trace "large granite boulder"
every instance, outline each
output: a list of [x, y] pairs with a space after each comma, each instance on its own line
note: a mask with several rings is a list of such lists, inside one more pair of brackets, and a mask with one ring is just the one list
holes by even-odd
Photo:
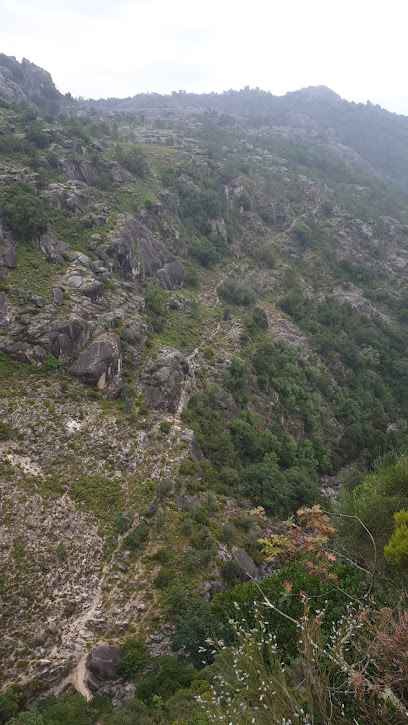
[[4, 265], [10, 269], [14, 269], [17, 268], [17, 255], [16, 248], [10, 244], [6, 246], [3, 257]]
[[116, 670], [116, 663], [123, 658], [123, 650], [118, 646], [111, 645], [109, 646], [100, 646], [93, 649], [89, 654], [86, 663], [87, 669], [99, 680], [111, 680], [117, 678], [118, 674]]
[[66, 181], [76, 181], [83, 182], [88, 185], [91, 186], [95, 184], [99, 177], [97, 169], [87, 160], [82, 160], [78, 163], [76, 163], [64, 156], [58, 157], [58, 170]]
[[69, 245], [67, 243], [57, 239], [49, 226], [47, 231], [42, 235], [37, 243], [37, 245], [43, 253], [49, 255], [51, 261], [57, 264], [63, 264], [64, 260], [61, 254], [69, 249]]
[[[91, 337], [90, 325], [86, 321], [76, 317], [70, 318], [72, 319], [50, 323], [50, 330], [48, 334], [48, 342], [52, 354], [57, 358], [70, 358], [75, 351], [80, 350], [88, 343]], [[38, 339], [38, 335], [34, 335], [31, 328], [37, 324], [35, 318], [30, 327], [29, 335], [32, 340]]]
[[96, 339], [84, 350], [80, 354], [78, 360], [73, 363], [69, 368], [69, 372], [76, 377], [83, 378], [88, 384], [102, 389], [116, 377], [120, 375], [122, 366], [121, 351], [121, 342], [119, 336], [113, 333], [106, 333], [101, 335]]
[[233, 558], [236, 562], [240, 570], [241, 577], [246, 580], [253, 580], [259, 578], [259, 574], [258, 569], [255, 564], [252, 558], [249, 554], [239, 547], [233, 546], [232, 549], [232, 554]]
[[52, 209], [57, 210], [65, 208], [67, 204], [66, 202], [65, 189], [63, 184], [57, 183], [51, 183], [46, 189], [39, 192], [39, 195]]
[[115, 229], [105, 242], [95, 241], [95, 252], [104, 261], [107, 268], [120, 274], [125, 279], [132, 280], [144, 280], [152, 277], [155, 273], [159, 275], [162, 287], [166, 289], [177, 289], [182, 286], [184, 274], [183, 267], [173, 254], [162, 244], [155, 239], [151, 231], [143, 224], [127, 213], [118, 214], [117, 224]]
[[8, 327], [11, 320], [11, 315], [8, 308], [8, 299], [6, 295], [0, 294], [0, 330], [4, 330]]
[[189, 366], [187, 360], [181, 352], [172, 348], [165, 347], [160, 349], [149, 361], [142, 375], [142, 390], [145, 396], [147, 404], [151, 407], [172, 413], [176, 412], [179, 404], [186, 379], [189, 374]]

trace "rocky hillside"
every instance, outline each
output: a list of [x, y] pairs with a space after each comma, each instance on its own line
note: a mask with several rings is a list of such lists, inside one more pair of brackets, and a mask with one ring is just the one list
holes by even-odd
[[9, 102], [23, 102], [35, 105], [45, 113], [56, 113], [61, 110], [64, 99], [63, 95], [57, 90], [50, 74], [46, 71], [24, 58], [20, 64], [14, 57], [0, 53], [0, 97]]
[[[198, 601], [211, 602], [231, 585], [249, 578], [261, 579], [271, 573], [261, 556], [258, 539], [303, 505], [335, 499], [345, 468], [368, 464], [405, 440], [407, 423], [408, 198], [388, 184], [389, 169], [353, 142], [346, 146], [335, 132], [322, 138], [317, 122], [305, 114], [310, 93], [290, 96], [296, 108], [281, 122], [252, 123], [240, 109], [220, 113], [191, 102], [116, 106], [100, 104], [58, 115], [60, 98], [49, 75], [27, 62], [0, 56], [0, 104], [0, 341], [1, 607], [3, 688], [13, 683], [38, 691], [62, 691], [70, 681], [81, 693], [109, 694], [116, 705], [133, 693], [112, 668], [102, 675], [86, 656], [94, 646], [119, 646], [132, 634], [144, 638], [152, 657], [171, 651], [170, 640], [181, 615]], [[333, 108], [341, 101], [326, 92], [312, 97], [316, 113], [328, 100]]]

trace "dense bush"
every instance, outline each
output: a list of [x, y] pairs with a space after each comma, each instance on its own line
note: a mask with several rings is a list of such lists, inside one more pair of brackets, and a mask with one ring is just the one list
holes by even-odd
[[[370, 567], [374, 567], [374, 560], [379, 570], [391, 574], [389, 561], [396, 562], [401, 556], [401, 564], [404, 557], [404, 543], [398, 553], [394, 549], [397, 542], [395, 538], [395, 523], [394, 515], [400, 513], [402, 508], [408, 509], [408, 456], [402, 455], [394, 465], [387, 465], [387, 459], [381, 464], [376, 472], [366, 475], [363, 482], [351, 491], [343, 489], [341, 503], [341, 511], [345, 515], [340, 522], [340, 530], [344, 544], [353, 555], [361, 558]], [[374, 538], [376, 547], [375, 549], [370, 535], [363, 529], [355, 516], [358, 516]], [[405, 528], [404, 524], [398, 537], [405, 533]], [[385, 557], [383, 547], [387, 547]], [[394, 543], [390, 548], [390, 540]], [[402, 523], [405, 516], [401, 515]]]
[[149, 167], [146, 155], [142, 149], [134, 145], [129, 148], [126, 148], [119, 144], [117, 144], [115, 154], [117, 161], [127, 170], [139, 178], [143, 179], [147, 177], [149, 173]]
[[120, 675], [127, 678], [133, 678], [142, 672], [147, 664], [149, 655], [147, 647], [143, 640], [131, 637], [128, 637], [123, 644], [123, 650], [124, 654], [122, 659], [116, 663], [116, 669]]
[[5, 223], [17, 240], [28, 242], [38, 238], [45, 230], [47, 225], [47, 215], [44, 204], [40, 198], [36, 195], [35, 189], [25, 182], [21, 181], [16, 181], [1, 190], [0, 195], [0, 207]]
[[229, 304], [248, 306], [255, 303], [257, 296], [253, 286], [250, 282], [240, 281], [233, 277], [229, 277], [220, 284], [217, 290], [219, 297]]
[[[187, 655], [196, 668], [201, 669], [205, 663], [211, 662], [213, 658], [204, 641], [209, 637], [222, 637], [225, 633], [225, 626], [215, 614], [210, 604], [203, 602], [199, 602], [192, 607], [179, 621], [174, 632], [171, 639], [172, 649], [176, 651], [182, 649]], [[199, 650], [203, 645], [206, 651], [204, 653]]]
[[132, 533], [125, 538], [123, 542], [124, 547], [132, 551], [138, 551], [141, 547], [144, 542], [148, 539], [150, 530], [148, 525], [142, 523], [137, 526]]
[[156, 696], [166, 700], [174, 694], [178, 689], [187, 689], [191, 684], [193, 680], [197, 678], [197, 674], [191, 667], [188, 667], [169, 655], [165, 655], [154, 658], [151, 670], [139, 679], [136, 688], [136, 694], [138, 698], [148, 705], [152, 705], [154, 696]]

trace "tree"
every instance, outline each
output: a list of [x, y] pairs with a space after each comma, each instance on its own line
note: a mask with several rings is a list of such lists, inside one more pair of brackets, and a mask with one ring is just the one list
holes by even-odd
[[132, 637], [127, 637], [123, 645], [124, 657], [116, 664], [116, 669], [120, 675], [126, 678], [132, 678], [139, 674], [143, 670], [147, 663], [149, 655], [147, 646], [142, 640]]
[[131, 173], [140, 178], [143, 179], [147, 177], [149, 173], [149, 165], [145, 154], [143, 150], [134, 145], [128, 149], [124, 149], [123, 145], [117, 144], [116, 151], [116, 159], [121, 165]]
[[248, 466], [243, 475], [242, 481], [244, 493], [250, 496], [256, 504], [262, 506], [270, 513], [285, 516], [289, 514], [293, 509], [295, 501], [293, 487], [290, 481], [285, 478], [279, 469], [277, 462], [277, 458], [275, 454], [267, 454], [262, 463], [258, 463]]
[[222, 636], [224, 632], [223, 627], [218, 618], [212, 613], [212, 609], [210, 604], [203, 602], [199, 602], [192, 607], [178, 623], [171, 639], [171, 644], [174, 651], [181, 650], [185, 651], [196, 668], [200, 669], [206, 664], [211, 663], [213, 659], [211, 652], [207, 651], [206, 639], [210, 637], [217, 637]]
[[407, 567], [408, 563], [408, 511], [402, 509], [394, 514], [395, 530], [389, 542], [384, 548], [384, 554], [387, 561], [391, 563], [399, 565], [401, 567]]
[[44, 204], [38, 197], [34, 189], [28, 183], [21, 181], [16, 181], [1, 191], [0, 196], [0, 208], [6, 225], [18, 241], [22, 241], [29, 242], [37, 238], [46, 230], [47, 224], [47, 216]]
[[226, 372], [226, 377], [228, 386], [233, 390], [242, 390], [243, 385], [246, 383], [248, 376], [247, 364], [240, 357], [234, 356], [231, 361]]

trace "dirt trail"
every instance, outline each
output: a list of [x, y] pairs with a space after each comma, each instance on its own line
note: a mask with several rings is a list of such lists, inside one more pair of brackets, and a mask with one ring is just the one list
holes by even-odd
[[101, 604], [103, 592], [101, 586], [104, 582], [108, 574], [116, 555], [120, 550], [124, 538], [133, 532], [140, 522], [139, 516], [136, 516], [130, 528], [125, 533], [118, 535], [117, 545], [112, 554], [110, 561], [105, 564], [103, 568], [98, 589], [90, 603], [70, 625], [70, 632], [83, 642], [83, 651], [81, 656], [74, 667], [66, 678], [51, 690], [57, 695], [64, 691], [65, 687], [70, 684], [73, 684], [76, 690], [82, 694], [89, 701], [93, 696], [85, 684], [87, 676], [86, 661], [88, 653], [84, 650], [85, 644], [89, 639], [89, 631], [85, 625], [93, 616]]
[[[86, 661], [88, 654], [85, 647], [90, 638], [86, 624], [93, 616], [101, 606], [103, 591], [101, 586], [107, 577], [116, 555], [120, 550], [124, 538], [134, 531], [140, 521], [137, 515], [129, 530], [118, 536], [117, 546], [113, 552], [110, 561], [105, 564], [102, 570], [98, 589], [88, 605], [70, 625], [70, 631], [75, 639], [81, 641], [82, 652], [75, 666], [64, 680], [51, 690], [58, 695], [70, 684], [89, 701], [93, 696], [85, 684], [87, 677]], [[178, 440], [181, 430], [181, 416], [196, 385], [195, 371], [198, 363], [197, 359], [204, 346], [218, 334], [222, 326], [218, 322], [207, 337], [186, 357], [189, 365], [189, 374], [186, 379], [175, 414], [169, 419], [175, 434]], [[151, 429], [150, 434], [158, 432], [162, 418]], [[218, 307], [219, 301], [216, 289], [211, 290], [215, 296], [215, 301], [213, 308]], [[99, 640], [99, 644], [103, 644], [103, 636]], [[146, 451], [146, 456], [150, 452]]]

